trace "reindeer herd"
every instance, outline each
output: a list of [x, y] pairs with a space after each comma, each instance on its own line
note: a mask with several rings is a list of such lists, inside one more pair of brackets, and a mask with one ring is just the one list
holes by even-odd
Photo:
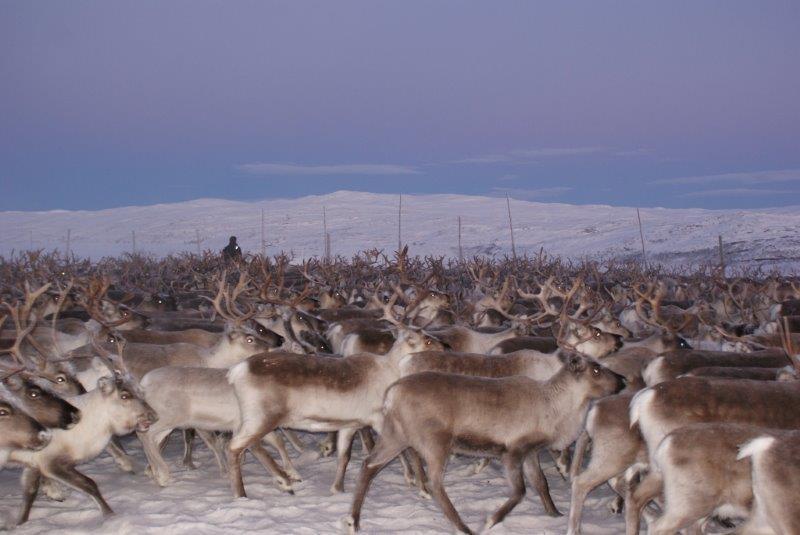
[[708, 529], [735, 529], [740, 533], [800, 533], [800, 357], [796, 332], [800, 323], [800, 283], [791, 277], [746, 274], [732, 279], [710, 270], [687, 275], [612, 263], [571, 265], [545, 258], [459, 261], [410, 257], [404, 249], [390, 258], [374, 250], [347, 260], [292, 262], [285, 256], [224, 261], [209, 255], [150, 259], [133, 256], [92, 264], [34, 252], [0, 262], [0, 469], [21, 468], [22, 501], [17, 522], [26, 522], [40, 492], [58, 500], [69, 487], [91, 496], [104, 516], [113, 513], [99, 486], [76, 467], [107, 452], [125, 473], [134, 467], [119, 438], [136, 433], [154, 485], [171, 485], [170, 459], [164, 459], [164, 445], [176, 429], [183, 438], [183, 465], [191, 468], [196, 437], [210, 449], [235, 498], [246, 496], [241, 464], [247, 451], [260, 462], [278, 487], [290, 495], [301, 477], [285, 445], [303, 449], [298, 433], [316, 433], [322, 453], [337, 455], [330, 491], [341, 494], [355, 437], [370, 451], [360, 468], [345, 529], [358, 532], [363, 509], [369, 515], [368, 492], [382, 468], [399, 458], [407, 484], [435, 501], [455, 530], [471, 534], [443, 485], [448, 460], [454, 455], [475, 456], [477, 472], [496, 458], [508, 481], [508, 498], [486, 519], [485, 530], [502, 521], [524, 497], [527, 483], [535, 489], [546, 515], [558, 516], [539, 457], [549, 455], [572, 488], [567, 533], [580, 534], [582, 509], [590, 492], [606, 483], [616, 492], [611, 512], [624, 515], [627, 534], [638, 533], [643, 518], [651, 534], [700, 533]]

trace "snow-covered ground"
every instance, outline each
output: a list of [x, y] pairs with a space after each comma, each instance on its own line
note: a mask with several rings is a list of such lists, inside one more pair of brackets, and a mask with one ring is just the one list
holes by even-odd
[[[104, 521], [93, 501], [86, 495], [71, 490], [65, 502], [54, 502], [42, 496], [36, 501], [29, 522], [13, 532], [17, 534], [71, 534], [84, 533], [205, 535], [228, 533], [263, 533], [292, 534], [345, 533], [341, 520], [347, 515], [363, 455], [357, 439], [343, 494], [332, 495], [329, 490], [335, 473], [335, 458], [319, 458], [316, 447], [320, 436], [301, 435], [308, 445], [304, 453], [296, 456], [296, 467], [305, 480], [295, 485], [295, 496], [282, 493], [255, 460], [247, 456], [244, 473], [248, 498], [233, 499], [225, 478], [220, 474], [209, 450], [197, 440], [195, 455], [197, 470], [191, 471], [180, 466], [182, 447], [179, 435], [174, 433], [164, 455], [173, 471], [173, 483], [162, 489], [142, 474], [145, 460], [140, 444], [132, 437], [123, 442], [137, 462], [137, 475], [122, 474], [106, 453], [79, 468], [97, 482], [102, 493], [117, 514]], [[422, 498], [405, 484], [399, 462], [393, 461], [373, 482], [362, 512], [362, 531], [368, 534], [391, 533], [452, 533], [452, 529], [434, 501]], [[448, 493], [465, 521], [473, 530], [480, 530], [487, 516], [505, 501], [508, 490], [499, 462], [494, 462], [479, 475], [473, 474], [474, 459], [456, 458], [448, 466], [445, 482]], [[569, 486], [557, 473], [545, 452], [542, 459], [555, 504], [565, 516], [557, 518], [546, 516], [535, 491], [529, 488], [525, 498], [504, 522], [490, 530], [491, 534], [560, 534], [565, 532], [569, 505]], [[623, 518], [610, 513], [606, 507], [612, 492], [604, 485], [589, 495], [584, 512], [583, 533], [607, 535], [624, 532]], [[19, 470], [7, 468], [0, 473], [0, 513], [5, 521], [15, 515], [22, 498], [18, 482]]]
[[[333, 253], [348, 256], [365, 249], [378, 248], [390, 252], [397, 248], [397, 195], [342, 191], [326, 195], [261, 201], [251, 203], [209, 199], [170, 204], [91, 211], [0, 212], [0, 254], [8, 255], [11, 251], [30, 248], [65, 249], [69, 230], [70, 249], [77, 255], [95, 258], [132, 251], [134, 231], [137, 251], [161, 255], [183, 251], [195, 251], [199, 248], [217, 250], [225, 246], [228, 235], [237, 235], [244, 251], [261, 252], [261, 219], [263, 210], [267, 254], [293, 251], [299, 258], [323, 254], [323, 206], [326, 212]], [[689, 265], [718, 260], [717, 239], [723, 236], [726, 260], [731, 265], [747, 264], [793, 269], [800, 264], [800, 206], [755, 210], [717, 210], [649, 208], [641, 210], [648, 257], [664, 264]], [[541, 247], [549, 254], [578, 259], [585, 257], [629, 257], [639, 255], [641, 248], [635, 208], [594, 205], [574, 205], [511, 200], [517, 253], [538, 254]], [[454, 256], [458, 254], [457, 216], [462, 217], [462, 240], [465, 257], [480, 254], [503, 256], [511, 251], [505, 198], [456, 195], [403, 195], [402, 238], [413, 254]]]

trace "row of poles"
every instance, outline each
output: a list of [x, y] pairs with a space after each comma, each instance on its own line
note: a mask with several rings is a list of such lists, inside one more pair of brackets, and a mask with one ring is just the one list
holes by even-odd
[[[327, 226], [327, 210], [323, 204], [323, 260], [328, 261], [332, 258], [331, 243], [331, 236]], [[507, 212], [510, 237], [512, 258], [517, 258], [510, 201], [510, 196], [506, 195]], [[647, 268], [646, 250], [640, 209], [637, 207], [636, 211], [641, 244], [641, 259], [643, 267]], [[262, 207], [261, 212], [260, 241], [261, 255], [266, 256], [267, 247], [265, 221], [265, 212]], [[398, 241], [398, 251], [402, 250], [403, 246], [402, 237], [402, 195], [400, 193], [398, 203], [397, 235]], [[464, 260], [462, 241], [462, 220], [460, 214], [457, 218], [458, 232], [458, 257], [460, 261]], [[718, 235], [719, 268], [724, 272], [725, 262], [722, 236]], [[202, 241], [199, 230], [195, 228], [195, 239], [187, 242], [196, 246], [198, 256], [202, 253]], [[66, 236], [65, 252], [68, 257], [71, 251], [71, 229], [67, 229]], [[131, 229], [131, 237], [132, 253], [137, 254], [136, 239], [136, 231]], [[33, 250], [33, 231], [30, 231], [30, 246]]]

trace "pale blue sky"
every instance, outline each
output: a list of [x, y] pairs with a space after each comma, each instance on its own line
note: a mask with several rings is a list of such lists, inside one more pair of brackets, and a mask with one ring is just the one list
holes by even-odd
[[0, 8], [0, 209], [98, 208], [210, 197], [245, 199], [300, 196], [344, 189], [405, 193], [446, 192], [499, 195], [547, 201], [649, 206], [754, 207], [800, 204], [800, 2], [718, 1], [623, 2], [299, 1], [272, 2], [144, 1], [102, 1], [3, 1]]

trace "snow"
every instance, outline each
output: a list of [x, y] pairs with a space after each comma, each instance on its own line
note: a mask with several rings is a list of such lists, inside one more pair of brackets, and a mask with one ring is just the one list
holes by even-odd
[[[197, 439], [194, 458], [199, 469], [192, 471], [181, 467], [182, 447], [180, 437], [176, 432], [170, 438], [165, 457], [172, 470], [173, 482], [162, 489], [144, 475], [145, 458], [138, 441], [132, 437], [124, 439], [125, 448], [136, 460], [137, 474], [123, 474], [107, 454], [78, 468], [94, 479], [116, 514], [104, 521], [93, 501], [82, 493], [71, 490], [65, 502], [55, 502], [41, 495], [34, 504], [30, 521], [13, 532], [20, 535], [98, 533], [135, 534], [164, 533], [167, 529], [171, 534], [272, 533], [290, 534], [345, 533], [342, 520], [348, 515], [356, 479], [364, 456], [357, 440], [345, 484], [345, 493], [332, 496], [329, 490], [335, 471], [335, 458], [319, 458], [316, 446], [322, 435], [300, 435], [307, 445], [305, 453], [292, 455], [304, 481], [295, 485], [295, 496], [280, 491], [262, 467], [248, 455], [243, 472], [248, 498], [234, 499], [209, 450]], [[405, 484], [399, 462], [395, 460], [374, 479], [362, 511], [362, 532], [368, 534], [391, 533], [452, 533], [451, 527], [434, 501], [423, 498]], [[475, 530], [482, 527], [486, 517], [505, 501], [508, 490], [499, 462], [495, 461], [480, 474], [473, 474], [474, 459], [456, 457], [449, 464], [445, 479], [447, 491], [466, 523]], [[565, 532], [569, 505], [569, 486], [557, 473], [547, 454], [541, 456], [555, 504], [565, 516], [556, 518], [546, 516], [535, 491], [529, 487], [525, 498], [492, 533], [500, 535], [521, 533], [560, 534]], [[583, 533], [601, 535], [619, 533], [625, 529], [622, 517], [611, 514], [606, 506], [612, 492], [604, 485], [589, 495], [584, 512]], [[0, 474], [0, 513], [3, 519], [13, 519], [22, 500], [18, 469], [6, 467]]]
[[[397, 248], [397, 195], [341, 191], [330, 194], [293, 199], [276, 199], [253, 202], [206, 199], [178, 203], [128, 207], [94, 211], [0, 212], [0, 255], [31, 248], [65, 249], [67, 233], [70, 229], [70, 249], [78, 256], [98, 257], [132, 251], [132, 231], [136, 231], [136, 250], [160, 256], [183, 251], [197, 252], [197, 236], [203, 249], [221, 250], [230, 235], [236, 235], [245, 252], [261, 252], [261, 214], [264, 209], [266, 253], [293, 252], [299, 259], [323, 254], [323, 206], [326, 212], [333, 253], [348, 256], [365, 249], [378, 248], [390, 253]], [[722, 210], [643, 208], [641, 214], [649, 259], [672, 265], [695, 265], [702, 262], [718, 262], [717, 236], [724, 237], [726, 263], [795, 269], [800, 259], [800, 206], [755, 210]], [[537, 255], [542, 247], [546, 253], [571, 258], [636, 257], [642, 253], [635, 208], [531, 202], [511, 199], [517, 253]], [[455, 257], [458, 253], [457, 217], [461, 215], [464, 256], [480, 254], [501, 256], [511, 251], [505, 198], [449, 195], [403, 195], [402, 238], [413, 254]]]

